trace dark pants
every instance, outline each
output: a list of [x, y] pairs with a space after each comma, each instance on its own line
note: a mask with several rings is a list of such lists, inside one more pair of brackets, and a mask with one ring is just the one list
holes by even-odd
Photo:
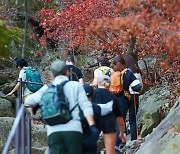
[[95, 139], [92, 135], [90, 130], [86, 130], [88, 131], [84, 131], [83, 134], [83, 154], [96, 154], [97, 152], [97, 139]]
[[[134, 98], [135, 97], [131, 96], [131, 100], [129, 102], [128, 99], [123, 95], [118, 95], [117, 98], [118, 100], [121, 113], [124, 120], [125, 121], [128, 109], [129, 111], [129, 118], [130, 130], [131, 140], [136, 140], [137, 138], [137, 134], [136, 119], [136, 115], [134, 103]], [[119, 132], [120, 134], [118, 126], [116, 126], [117, 132], [116, 140], [116, 144], [118, 147], [120, 143], [121, 145], [121, 142], [119, 138]]]
[[50, 149], [51, 153], [52, 154], [82, 154], [82, 134], [80, 132], [70, 131], [60, 131], [62, 132], [57, 132], [53, 133], [49, 136], [48, 137], [48, 145]]

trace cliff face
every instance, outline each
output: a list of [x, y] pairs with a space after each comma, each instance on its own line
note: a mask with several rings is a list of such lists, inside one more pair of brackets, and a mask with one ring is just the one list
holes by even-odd
[[147, 136], [145, 141], [140, 147], [140, 148], [137, 152], [137, 154], [160, 154], [178, 154], [180, 150], [180, 108], [180, 97], [179, 97], [176, 102], [174, 106], [164, 120], [155, 128], [151, 134]]

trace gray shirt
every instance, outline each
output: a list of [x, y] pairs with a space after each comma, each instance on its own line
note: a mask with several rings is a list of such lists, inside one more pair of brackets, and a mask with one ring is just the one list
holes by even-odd
[[[64, 87], [64, 93], [67, 98], [68, 98], [70, 110], [71, 109], [78, 103], [79, 107], [81, 108], [85, 116], [85, 117], [89, 115], [93, 115], [92, 105], [89, 101], [87, 97], [83, 87], [79, 82], [74, 81], [70, 81], [66, 83]], [[83, 133], [82, 132], [82, 128], [81, 126], [79, 114], [79, 110], [78, 106], [73, 110], [72, 115], [72, 120], [65, 124], [58, 124], [60, 125], [51, 126], [47, 125], [47, 134], [48, 136], [51, 134], [55, 132], [62, 131], [75, 131]], [[25, 101], [29, 106], [34, 106], [39, 103], [43, 94], [48, 88], [47, 84], [46, 86], [45, 84], [43, 87], [36, 92], [26, 98]], [[69, 79], [65, 76], [61, 75], [55, 78], [52, 83], [54, 85], [60, 84], [62, 82]]]

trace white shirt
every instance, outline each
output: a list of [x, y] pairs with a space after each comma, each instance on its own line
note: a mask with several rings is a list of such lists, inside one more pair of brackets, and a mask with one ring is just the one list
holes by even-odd
[[[22, 79], [22, 81], [26, 81], [26, 76], [25, 69], [28, 67], [23, 67], [20, 71], [18, 79], [19, 82], [21, 77]], [[27, 87], [24, 89], [23, 97], [24, 96], [25, 96], [32, 93]]]

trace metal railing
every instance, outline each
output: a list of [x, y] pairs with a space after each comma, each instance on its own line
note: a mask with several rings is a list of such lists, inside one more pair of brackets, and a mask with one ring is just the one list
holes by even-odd
[[23, 82], [21, 77], [20, 81], [20, 98], [17, 98], [16, 101], [16, 117], [12, 127], [6, 143], [3, 150], [2, 154], [8, 154], [8, 151], [10, 147], [12, 141], [15, 137], [15, 154], [31, 154], [31, 116], [30, 114], [24, 106], [23, 101], [23, 83], [39, 84], [43, 84], [41, 83], [27, 82]]
[[[2, 154], [7, 154], [12, 141], [14, 138], [15, 136], [15, 154], [25, 154], [23, 153], [31, 154], [31, 119], [30, 114], [26, 109], [22, 103], [20, 103], [20, 99], [17, 99], [16, 102], [16, 117], [12, 127], [6, 143], [4, 148]], [[25, 142], [25, 138], [26, 140], [26, 145]], [[26, 152], [24, 151], [26, 150]], [[25, 148], [26, 146], [26, 149]]]

